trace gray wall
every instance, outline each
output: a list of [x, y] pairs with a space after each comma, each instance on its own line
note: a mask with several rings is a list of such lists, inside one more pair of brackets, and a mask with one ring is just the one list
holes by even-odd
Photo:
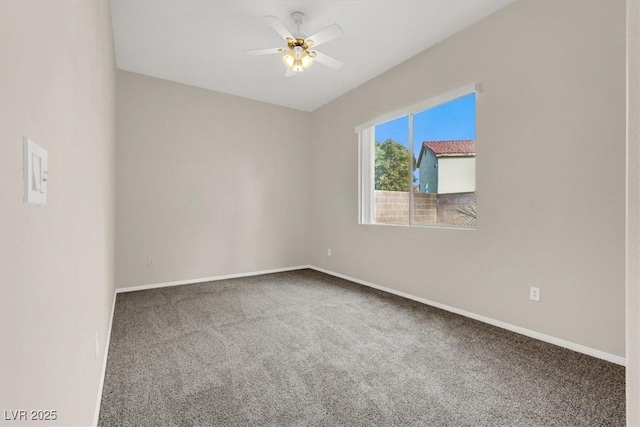
[[[152, 284], [285, 267], [307, 264], [310, 214], [310, 114], [294, 110], [118, 70], [117, 79], [117, 153], [116, 254], [117, 258], [116, 281], [118, 287]], [[155, 258], [155, 267], [147, 267], [148, 257]]]
[[[115, 70], [109, 6], [107, 2], [8, 2], [2, 1], [0, 13], [1, 173], [0, 253], [1, 373], [0, 409], [4, 410], [53, 409], [58, 411], [58, 425], [91, 425], [93, 418], [104, 355], [107, 329], [113, 301], [114, 166]], [[28, 136], [49, 151], [48, 206], [39, 208], [23, 204], [22, 136]], [[99, 353], [96, 358], [94, 335], [97, 331], [99, 338]]]
[[628, 99], [628, 145], [627, 168], [627, 316], [627, 391], [627, 422], [629, 426], [640, 425], [640, 2], [634, 1], [627, 1], [627, 7]]
[[[532, 2], [524, 1], [515, 3], [313, 112], [312, 118], [313, 214], [311, 264], [327, 269], [620, 356], [625, 354], [625, 2]], [[357, 139], [353, 127], [389, 112], [477, 81], [483, 88], [477, 99], [477, 183], [479, 222], [475, 231], [429, 228], [364, 225], [357, 224]], [[541, 287], [541, 302], [528, 300], [529, 286]], [[326, 257], [327, 248], [333, 248], [332, 257]]]

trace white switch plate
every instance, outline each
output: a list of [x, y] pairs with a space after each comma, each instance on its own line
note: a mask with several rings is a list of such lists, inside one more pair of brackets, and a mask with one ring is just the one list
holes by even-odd
[[327, 249], [327, 256], [332, 256], [332, 249]]
[[25, 203], [42, 206], [46, 205], [47, 193], [48, 171], [48, 152], [29, 138], [25, 137], [23, 142], [24, 148], [23, 168], [24, 172], [24, 199]]
[[540, 299], [540, 288], [536, 287], [530, 287], [530, 299], [534, 301], [539, 301]]

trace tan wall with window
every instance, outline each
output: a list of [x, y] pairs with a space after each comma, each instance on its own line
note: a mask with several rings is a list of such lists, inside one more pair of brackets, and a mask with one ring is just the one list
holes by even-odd
[[[506, 8], [333, 101], [312, 113], [313, 217], [311, 263], [317, 266], [620, 356], [625, 354], [625, 2], [560, 2], [521, 1]], [[358, 147], [354, 127], [383, 115], [475, 82], [482, 84], [477, 100], [477, 164], [478, 222], [476, 231], [367, 225], [358, 225]], [[528, 299], [530, 285], [541, 287], [541, 302], [533, 302]], [[333, 248], [332, 257], [326, 257], [327, 248]]]

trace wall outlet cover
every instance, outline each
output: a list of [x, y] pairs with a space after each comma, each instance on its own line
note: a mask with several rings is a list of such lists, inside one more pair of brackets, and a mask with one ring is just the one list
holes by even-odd
[[540, 299], [540, 288], [536, 287], [530, 287], [530, 299], [534, 301], [539, 301]]

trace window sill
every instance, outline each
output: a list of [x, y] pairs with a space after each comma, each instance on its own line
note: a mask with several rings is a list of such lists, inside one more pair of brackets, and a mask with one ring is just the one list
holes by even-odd
[[459, 230], [472, 231], [476, 231], [477, 226], [454, 225], [442, 224], [402, 224], [380, 223], [359, 223], [359, 225], [368, 226], [396, 227], [412, 228], [435, 229]]

